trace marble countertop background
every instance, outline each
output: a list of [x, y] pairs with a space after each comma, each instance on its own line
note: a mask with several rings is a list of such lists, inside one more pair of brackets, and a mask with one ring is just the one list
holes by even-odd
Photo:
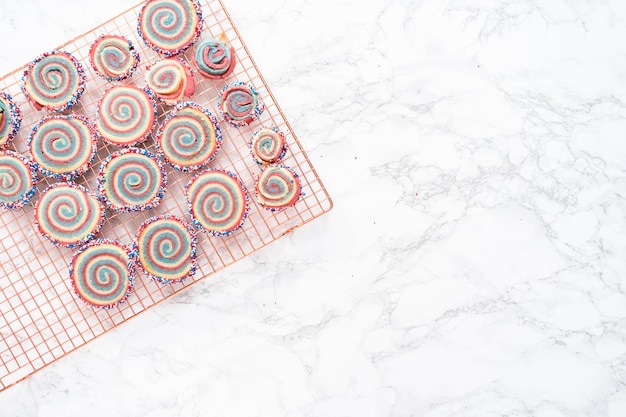
[[[626, 215], [626, 4], [621, 1], [391, 0], [225, 1], [248, 46], [334, 200], [333, 211], [96, 340], [0, 394], [0, 416], [360, 416], [445, 416], [622, 417], [626, 415]], [[135, 4], [137, 0], [35, 0], [0, 2], [0, 19], [5, 41], [0, 52], [0, 73], [5, 73]]]

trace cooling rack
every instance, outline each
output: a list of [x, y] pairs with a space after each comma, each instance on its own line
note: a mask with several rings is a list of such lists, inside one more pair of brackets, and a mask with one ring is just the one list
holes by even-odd
[[[219, 120], [223, 136], [222, 148], [210, 166], [236, 172], [249, 190], [253, 190], [255, 177], [260, 171], [250, 155], [248, 145], [254, 130], [262, 126], [276, 126], [285, 133], [289, 149], [282, 163], [299, 173], [305, 194], [296, 206], [280, 212], [271, 212], [258, 206], [252, 196], [250, 213], [244, 227], [230, 236], [212, 237], [199, 232], [198, 271], [194, 277], [173, 285], [161, 285], [138, 273], [133, 293], [123, 305], [109, 310], [92, 309], [76, 298], [72, 291], [67, 271], [73, 250], [55, 247], [41, 237], [33, 226], [33, 202], [22, 209], [0, 212], [0, 392], [49, 364], [199, 281], [251, 254], [296, 228], [328, 212], [332, 207], [332, 201], [289, 123], [275, 99], [221, 0], [200, 0], [204, 21], [201, 37], [217, 37], [223, 33], [234, 48], [238, 61], [234, 73], [225, 80], [208, 80], [196, 74], [196, 92], [192, 100], [217, 114], [217, 94], [226, 82], [249, 81], [255, 86], [266, 107], [260, 118], [248, 127], [236, 129]], [[83, 114], [93, 120], [98, 99], [109, 84], [95, 75], [89, 64], [89, 46], [102, 33], [119, 34], [130, 38], [141, 57], [141, 64], [129, 82], [144, 87], [145, 65], [155, 62], [159, 57], [136, 36], [136, 25], [141, 3], [59, 48], [71, 53], [85, 66], [87, 78], [86, 90], [78, 104], [69, 113]], [[168, 190], [162, 203], [156, 208], [146, 212], [117, 214], [110, 212], [100, 235], [130, 244], [140, 224], [153, 215], [172, 213], [189, 219], [184, 201], [183, 190], [191, 176], [168, 168]], [[25, 65], [0, 79], [0, 89], [11, 94], [23, 113], [22, 126], [10, 149], [27, 154], [26, 139], [32, 127], [46, 112], [33, 110], [18, 87]], [[96, 192], [96, 177], [100, 164], [114, 149], [100, 141], [94, 166], [76, 182]], [[34, 202], [45, 188], [57, 181], [40, 177]], [[159, 104], [159, 123], [171, 108]], [[140, 146], [156, 152], [154, 144], [150, 139]], [[189, 62], [192, 58], [193, 49], [183, 55]], [[45, 51], [34, 51], [33, 58]]]

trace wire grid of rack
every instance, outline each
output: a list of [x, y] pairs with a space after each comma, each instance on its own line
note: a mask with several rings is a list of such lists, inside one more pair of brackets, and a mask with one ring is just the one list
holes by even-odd
[[[133, 292], [123, 305], [109, 310], [94, 309], [76, 298], [71, 289], [67, 271], [73, 250], [55, 247], [39, 235], [33, 224], [33, 204], [40, 192], [57, 180], [39, 177], [37, 196], [23, 209], [0, 212], [0, 391], [24, 379], [33, 373], [151, 307], [274, 241], [294, 229], [328, 212], [332, 207], [332, 201], [292, 129], [262, 76], [221, 0], [201, 0], [204, 23], [200, 39], [225, 35], [235, 50], [238, 61], [234, 73], [224, 80], [210, 80], [195, 74], [196, 92], [192, 100], [218, 115], [216, 106], [219, 91], [226, 82], [249, 81], [255, 86], [267, 107], [259, 119], [245, 128], [236, 129], [219, 120], [223, 136], [222, 148], [210, 166], [236, 172], [249, 190], [253, 190], [255, 177], [261, 171], [250, 155], [248, 145], [254, 130], [262, 126], [276, 126], [285, 133], [289, 148], [283, 164], [292, 168], [300, 175], [305, 195], [293, 208], [273, 213], [258, 206], [251, 192], [251, 210], [243, 228], [229, 236], [211, 237], [199, 232], [198, 271], [194, 277], [173, 285], [163, 285], [153, 282], [138, 272]], [[59, 48], [72, 53], [85, 66], [87, 78], [86, 90], [77, 106], [65, 113], [80, 113], [93, 120], [98, 99], [110, 84], [96, 76], [90, 67], [89, 46], [102, 33], [120, 34], [129, 38], [141, 56], [141, 65], [130, 80], [125, 81], [143, 87], [146, 66], [160, 58], [139, 39], [136, 33], [137, 16], [141, 7], [141, 3]], [[182, 189], [192, 176], [168, 168], [168, 188], [165, 198], [157, 208], [146, 212], [116, 214], [111, 211], [99, 235], [130, 244], [140, 224], [153, 215], [172, 213], [189, 219]], [[33, 110], [18, 87], [25, 66], [0, 79], [0, 89], [11, 94], [23, 113], [22, 128], [9, 149], [28, 154], [26, 139], [32, 127], [46, 112]], [[100, 142], [93, 168], [75, 182], [95, 192], [97, 171], [102, 161], [116, 149]], [[159, 123], [170, 108], [159, 104]], [[139, 146], [156, 152], [151, 138]], [[183, 55], [189, 63], [193, 57], [193, 48]]]

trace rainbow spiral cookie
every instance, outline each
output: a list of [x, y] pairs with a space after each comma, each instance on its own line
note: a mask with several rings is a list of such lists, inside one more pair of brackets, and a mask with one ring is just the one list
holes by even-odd
[[55, 50], [44, 54], [32, 61], [24, 72], [22, 79], [21, 87], [27, 98], [38, 111], [44, 108], [51, 111], [64, 111], [76, 104], [83, 93], [85, 88], [85, 75], [83, 66], [68, 52]]
[[83, 246], [74, 254], [69, 267], [69, 275], [74, 293], [83, 301], [92, 306], [107, 309], [114, 307], [125, 301], [132, 291], [135, 274], [134, 269], [136, 261], [136, 255], [127, 247], [119, 242], [107, 239], [98, 239]]
[[180, 58], [167, 58], [157, 62], [149, 68], [146, 78], [146, 82], [149, 89], [160, 99], [166, 104], [172, 105], [186, 97], [194, 96], [195, 88], [193, 74], [188, 64]]
[[300, 180], [297, 174], [291, 169], [281, 165], [270, 165], [265, 167], [256, 180], [255, 185], [255, 193], [258, 203], [263, 207], [272, 211], [277, 211], [295, 205], [302, 194]]
[[168, 115], [159, 128], [156, 135], [156, 146], [173, 168], [186, 172], [203, 168], [213, 160], [221, 144], [221, 131], [217, 125], [217, 120], [209, 111], [194, 103], [179, 103]]
[[180, 54], [186, 50], [193, 44], [200, 34], [202, 25], [202, 14], [200, 6], [197, 0], [148, 0], [144, 5], [139, 13], [137, 30], [140, 38], [151, 48], [157, 52], [169, 57]]
[[99, 231], [106, 217], [105, 211], [98, 199], [83, 187], [72, 183], [55, 183], [43, 192], [35, 208], [34, 221], [40, 233], [55, 245], [71, 248], [85, 243], [94, 238]]
[[18, 132], [22, 121], [22, 117], [20, 109], [14, 102], [12, 98], [9, 94], [0, 91], [0, 148], [6, 147], [12, 140]]
[[127, 148], [113, 153], [105, 159], [98, 175], [98, 189], [108, 207], [118, 212], [127, 211], [137, 211], [148, 210], [157, 206], [160, 202], [166, 190], [167, 176], [160, 160], [153, 154], [145, 149], [133, 148]]
[[20, 208], [29, 202], [35, 193], [37, 180], [37, 165], [24, 156], [12, 151], [0, 151], [0, 207], [7, 209], [15, 209]]
[[175, 283], [193, 275], [197, 268], [197, 238], [196, 231], [187, 223], [179, 217], [167, 214], [162, 216], [156, 216], [149, 219], [140, 226], [135, 239], [134, 248], [138, 258], [138, 265], [143, 272], [151, 278], [164, 284]]
[[139, 56], [130, 40], [121, 36], [115, 35], [102, 35], [93, 42], [90, 48], [89, 55], [92, 66], [97, 75], [110, 82], [123, 80], [131, 76], [136, 69], [140, 60]]
[[202, 41], [195, 49], [195, 62], [201, 75], [207, 78], [216, 79], [225, 78], [233, 72], [236, 64], [236, 57], [234, 49], [223, 36], [218, 39], [207, 39]]
[[250, 143], [250, 151], [252, 156], [256, 163], [260, 165], [271, 164], [279, 161], [286, 155], [287, 147], [285, 137], [283, 133], [276, 127], [271, 128], [265, 127], [254, 132], [253, 137]]
[[259, 97], [257, 92], [251, 84], [240, 82], [225, 85], [219, 95], [218, 102], [218, 106], [220, 113], [227, 122], [234, 127], [240, 127], [248, 124], [255, 120], [260, 116], [264, 109], [264, 103]]
[[35, 161], [44, 175], [66, 181], [81, 175], [90, 167], [94, 159], [97, 148], [96, 138], [93, 134], [91, 125], [85, 117], [78, 115], [59, 115], [45, 117], [36, 124], [28, 139], [28, 145]]
[[133, 146], [143, 142], [151, 132], [156, 124], [157, 116], [156, 102], [150, 92], [131, 85], [115, 85], [108, 89], [104, 94], [98, 105], [95, 124], [96, 132], [104, 141], [116, 146]]
[[246, 188], [236, 175], [227, 171], [216, 169], [212, 169], [196, 175], [186, 186], [185, 193], [191, 217], [195, 226], [213, 236], [227, 235], [237, 230], [244, 224], [249, 208], [249, 197]]

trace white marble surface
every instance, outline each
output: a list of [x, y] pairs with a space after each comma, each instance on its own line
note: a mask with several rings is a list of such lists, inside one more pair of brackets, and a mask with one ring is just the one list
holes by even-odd
[[[513, 0], [291, 0], [225, 0], [254, 56], [335, 201], [335, 208], [328, 214], [82, 348], [0, 394], [1, 416], [425, 416], [625, 417], [626, 413], [626, 218], [626, 11], [624, 1]], [[0, 21], [6, 42], [0, 52], [1, 74], [126, 9], [135, 1], [28, 0], [0, 2]]]

